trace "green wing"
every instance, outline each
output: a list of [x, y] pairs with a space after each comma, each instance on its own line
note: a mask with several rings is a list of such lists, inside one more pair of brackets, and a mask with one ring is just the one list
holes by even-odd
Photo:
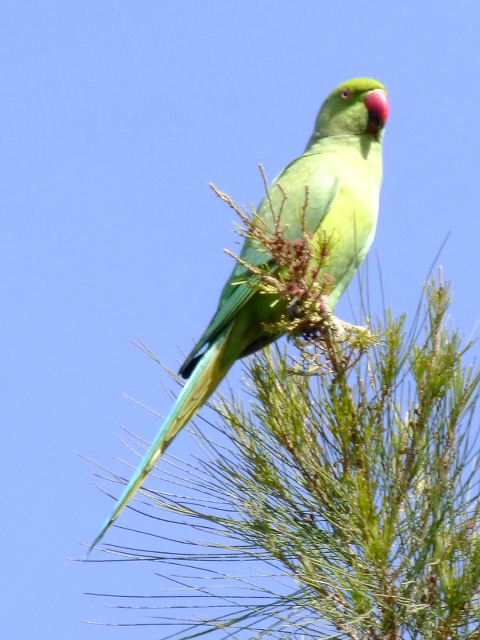
[[[318, 152], [302, 155], [291, 162], [272, 183], [262, 200], [257, 212], [260, 223], [264, 223], [266, 231], [273, 230], [275, 217], [280, 215], [285, 237], [292, 240], [300, 237], [304, 231], [314, 233], [329, 210], [339, 188], [338, 179], [327, 165], [330, 158], [325, 154]], [[221, 293], [218, 309], [204, 333], [181, 367], [179, 373], [185, 377], [189, 377], [205, 346], [213, 341], [255, 294], [255, 276], [241, 263], [237, 262]], [[267, 265], [271, 270], [276, 269], [264, 247], [248, 237], [243, 246], [240, 256], [244, 261], [255, 266]], [[308, 187], [308, 202], [305, 208]]]

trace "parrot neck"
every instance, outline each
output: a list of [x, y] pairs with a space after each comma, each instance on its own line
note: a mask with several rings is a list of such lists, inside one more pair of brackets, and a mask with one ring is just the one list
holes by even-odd
[[373, 134], [369, 132], [365, 132], [361, 134], [321, 134], [320, 132], [314, 131], [305, 148], [305, 152], [314, 151], [319, 151], [323, 152], [325, 148], [330, 148], [330, 146], [347, 146], [356, 147], [364, 150], [372, 145], [381, 145], [383, 134], [383, 130], [377, 134]]

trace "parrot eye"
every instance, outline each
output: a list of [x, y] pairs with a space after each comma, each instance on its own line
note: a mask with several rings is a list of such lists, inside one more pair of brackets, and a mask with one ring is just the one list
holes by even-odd
[[351, 96], [351, 91], [347, 88], [346, 88], [341, 91], [340, 96], [342, 100], [346, 100], [350, 98]]

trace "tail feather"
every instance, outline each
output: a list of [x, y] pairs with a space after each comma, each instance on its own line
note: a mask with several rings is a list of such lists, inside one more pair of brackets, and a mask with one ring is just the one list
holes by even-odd
[[139, 466], [122, 493], [110, 515], [104, 523], [97, 536], [87, 551], [87, 555], [99, 542], [133, 495], [141, 486], [144, 480], [168, 445], [181, 428], [189, 421], [213, 392], [227, 372], [233, 362], [223, 359], [230, 331], [225, 331], [222, 335], [218, 336], [199, 361], [175, 402], [170, 412]]

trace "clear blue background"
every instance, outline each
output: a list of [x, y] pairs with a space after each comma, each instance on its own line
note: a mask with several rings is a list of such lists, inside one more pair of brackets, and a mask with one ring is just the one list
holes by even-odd
[[[136, 460], [116, 438], [123, 425], [149, 440], [159, 422], [121, 396], [122, 391], [166, 414], [170, 402], [162, 386], [167, 376], [129, 342], [141, 338], [166, 364], [176, 367], [182, 350], [188, 350], [213, 313], [219, 291], [232, 266], [222, 247], [235, 248], [231, 212], [214, 197], [207, 185], [212, 181], [242, 203], [258, 203], [263, 190], [256, 163], [261, 162], [270, 178], [305, 147], [321, 100], [342, 80], [358, 75], [373, 76], [388, 85], [391, 109], [384, 145], [384, 181], [378, 230], [374, 246], [381, 260], [387, 304], [413, 314], [426, 273], [448, 232], [452, 232], [440, 259], [446, 276], [453, 280], [455, 321], [468, 335], [479, 316], [479, 147], [480, 62], [478, 38], [479, 3], [361, 2], [180, 1], [3, 0], [0, 7], [0, 262], [1, 338], [0, 377], [2, 445], [1, 601], [3, 638], [161, 638], [159, 629], [125, 630], [86, 626], [78, 621], [107, 619], [98, 599], [83, 596], [85, 591], [156, 592], [155, 567], [71, 562], [83, 554], [80, 542], [90, 542], [113, 503], [92, 486], [92, 468], [79, 453], [123, 472], [115, 456]], [[196, 447], [185, 431], [173, 446], [178, 456]], [[120, 524], [132, 524], [133, 513], [125, 511]], [[111, 529], [109, 541], [120, 540], [120, 531]], [[373, 311], [381, 312], [381, 300], [372, 300]]]

